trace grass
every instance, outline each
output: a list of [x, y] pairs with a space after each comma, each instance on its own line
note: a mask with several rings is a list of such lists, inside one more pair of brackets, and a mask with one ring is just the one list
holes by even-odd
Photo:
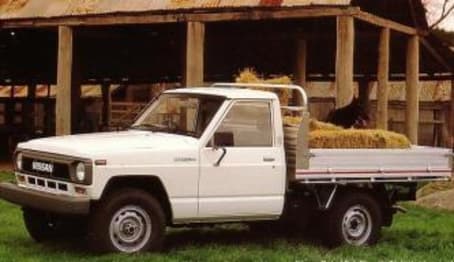
[[[238, 225], [223, 226], [211, 228], [170, 230], [167, 238], [165, 251], [158, 254], [124, 255], [97, 255], [88, 253], [83, 244], [75, 243], [55, 243], [39, 244], [34, 242], [28, 237], [22, 222], [20, 209], [13, 205], [0, 201], [0, 261], [119, 261], [123, 262], [136, 261], [392, 261], [453, 261], [454, 255], [454, 213], [430, 210], [408, 205], [409, 213], [397, 215], [393, 226], [384, 230], [382, 238], [376, 246], [363, 248], [351, 247], [343, 247], [332, 250], [326, 249], [319, 245], [316, 240], [294, 236], [271, 236], [250, 233], [245, 227]], [[0, 174], [0, 180], [8, 179], [12, 176], [7, 174]]]

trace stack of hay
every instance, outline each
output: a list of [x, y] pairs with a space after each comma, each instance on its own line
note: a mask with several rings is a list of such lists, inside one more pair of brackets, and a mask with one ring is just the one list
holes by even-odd
[[[311, 119], [310, 124], [310, 135], [309, 144], [310, 148], [385, 148], [396, 149], [409, 148], [411, 145], [410, 141], [403, 135], [394, 132], [382, 130], [373, 130], [345, 129], [341, 127]], [[252, 69], [247, 68], [241, 72], [236, 78], [236, 82], [241, 83], [259, 83], [282, 84], [291, 84], [291, 79], [285, 76], [269, 79], [264, 79], [258, 76], [256, 72]], [[301, 122], [301, 118], [297, 117], [292, 117], [286, 116], [284, 119], [286, 145], [295, 145], [296, 134]], [[285, 105], [289, 105], [290, 94], [288, 90], [275, 90], [280, 100], [281, 104]], [[266, 91], [271, 91], [267, 89]]]
[[[310, 148], [379, 148], [400, 149], [409, 148], [411, 145], [410, 141], [403, 135], [390, 131], [371, 129], [345, 129], [341, 127], [311, 119], [310, 123], [309, 144]], [[296, 127], [300, 124], [302, 118], [294, 117], [284, 117], [284, 125]]]
[[[281, 76], [274, 78], [266, 79], [260, 78], [255, 70], [250, 68], [247, 68], [242, 71], [239, 74], [235, 79], [237, 83], [255, 83], [278, 84], [292, 84], [290, 77], [286, 76]], [[275, 93], [279, 98], [281, 104], [285, 105], [289, 104], [291, 94], [290, 94], [289, 90], [284, 89], [280, 89], [272, 90], [264, 88], [257, 87], [253, 89], [265, 91], [271, 91]]]

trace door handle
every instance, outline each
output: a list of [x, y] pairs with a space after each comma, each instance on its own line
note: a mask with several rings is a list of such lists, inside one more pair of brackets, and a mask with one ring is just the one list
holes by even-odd
[[263, 161], [266, 162], [274, 162], [275, 160], [275, 158], [269, 157], [263, 157]]
[[226, 148], [222, 147], [223, 148], [219, 148], [222, 150], [222, 154], [219, 158], [214, 164], [215, 167], [219, 167], [227, 152]]

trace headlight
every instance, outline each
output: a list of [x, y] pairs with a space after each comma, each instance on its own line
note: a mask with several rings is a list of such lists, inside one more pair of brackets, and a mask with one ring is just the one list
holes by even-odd
[[23, 157], [22, 153], [18, 153], [16, 156], [15, 165], [16, 163], [16, 168], [17, 170], [21, 170], [23, 166]]
[[76, 167], [76, 177], [79, 182], [83, 182], [85, 180], [86, 176], [85, 164], [81, 162], [79, 162]]

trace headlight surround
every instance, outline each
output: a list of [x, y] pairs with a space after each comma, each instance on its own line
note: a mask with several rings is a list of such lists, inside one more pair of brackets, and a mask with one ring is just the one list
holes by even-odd
[[16, 154], [15, 163], [16, 169], [18, 170], [22, 170], [23, 166], [23, 154], [19, 152], [19, 153]]
[[76, 178], [78, 181], [79, 182], [84, 182], [86, 178], [86, 168], [84, 163], [80, 162], [76, 164], [76, 173], [75, 171]]

